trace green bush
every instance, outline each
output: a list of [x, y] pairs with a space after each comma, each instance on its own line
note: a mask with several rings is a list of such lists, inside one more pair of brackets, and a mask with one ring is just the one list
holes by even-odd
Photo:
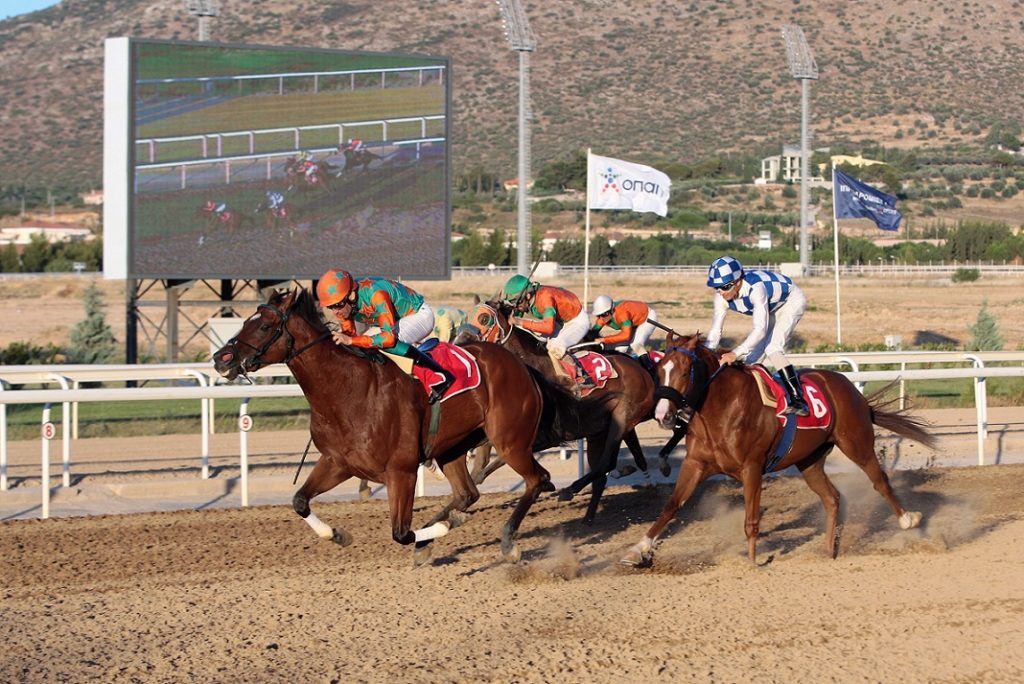
[[954, 273], [952, 277], [952, 282], [956, 283], [963, 282], [972, 282], [977, 281], [980, 277], [980, 272], [978, 269], [970, 268], [958, 268]]

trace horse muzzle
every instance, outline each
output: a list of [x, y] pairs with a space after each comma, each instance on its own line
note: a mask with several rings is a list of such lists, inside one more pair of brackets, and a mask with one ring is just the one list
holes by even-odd
[[230, 381], [235, 379], [243, 370], [250, 359], [243, 359], [234, 344], [227, 344], [216, 351], [213, 355], [214, 368], [221, 375]]

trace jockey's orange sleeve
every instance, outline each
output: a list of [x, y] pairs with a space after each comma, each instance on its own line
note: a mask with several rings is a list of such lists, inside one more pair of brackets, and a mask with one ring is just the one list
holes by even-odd
[[547, 336], [554, 335], [556, 323], [564, 323], [578, 316], [582, 310], [582, 306], [577, 296], [573, 293], [565, 289], [551, 286], [541, 286], [536, 291], [530, 313], [540, 320], [535, 321], [523, 319], [519, 322], [522, 328]]
[[380, 332], [374, 336], [360, 335], [352, 338], [352, 345], [365, 348], [374, 347], [384, 349], [392, 349], [398, 341], [396, 330], [398, 318], [394, 304], [385, 290], [377, 290], [372, 295], [369, 304], [359, 311], [361, 319], [371, 325], [379, 326]]
[[627, 300], [619, 303], [614, 307], [612, 317], [608, 325], [618, 331], [607, 337], [601, 337], [599, 341], [606, 344], [613, 344], [631, 341], [637, 328], [647, 320], [649, 310], [647, 304], [639, 301]]

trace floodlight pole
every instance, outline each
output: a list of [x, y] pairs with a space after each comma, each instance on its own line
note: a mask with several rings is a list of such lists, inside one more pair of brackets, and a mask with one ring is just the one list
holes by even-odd
[[809, 104], [810, 80], [818, 80], [818, 69], [813, 55], [807, 43], [801, 28], [796, 25], [783, 25], [782, 29], [791, 75], [796, 79], [801, 81], [801, 167], [800, 190], [800, 255], [801, 273], [806, 276], [809, 271], [809, 245], [808, 240], [809, 206], [809, 176], [810, 172], [809, 155]]
[[205, 42], [209, 41], [209, 18], [219, 16], [219, 10], [216, 0], [186, 0], [186, 7], [188, 12], [194, 16], [198, 16], [198, 35], [197, 40], [201, 42]]
[[535, 50], [536, 42], [530, 29], [528, 20], [519, 0], [497, 0], [501, 13], [506, 36], [512, 49], [519, 53], [518, 155], [517, 214], [517, 273], [527, 275], [530, 270], [530, 218], [527, 200], [530, 155], [529, 102], [529, 53]]

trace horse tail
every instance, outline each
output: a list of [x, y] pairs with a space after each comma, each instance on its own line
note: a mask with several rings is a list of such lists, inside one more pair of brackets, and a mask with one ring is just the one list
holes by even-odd
[[618, 393], [611, 393], [579, 399], [570, 391], [561, 385], [549, 380], [533, 367], [528, 368], [542, 395], [542, 413], [534, 447], [535, 452], [599, 432], [606, 426], [609, 410], [605, 407], [609, 402], [618, 397]]
[[872, 423], [880, 427], [934, 449], [937, 445], [937, 437], [927, 430], [928, 425], [924, 420], [907, 415], [908, 408], [890, 411], [884, 409], [898, 401], [898, 397], [882, 398], [900, 381], [894, 380], [884, 387], [867, 397]]

